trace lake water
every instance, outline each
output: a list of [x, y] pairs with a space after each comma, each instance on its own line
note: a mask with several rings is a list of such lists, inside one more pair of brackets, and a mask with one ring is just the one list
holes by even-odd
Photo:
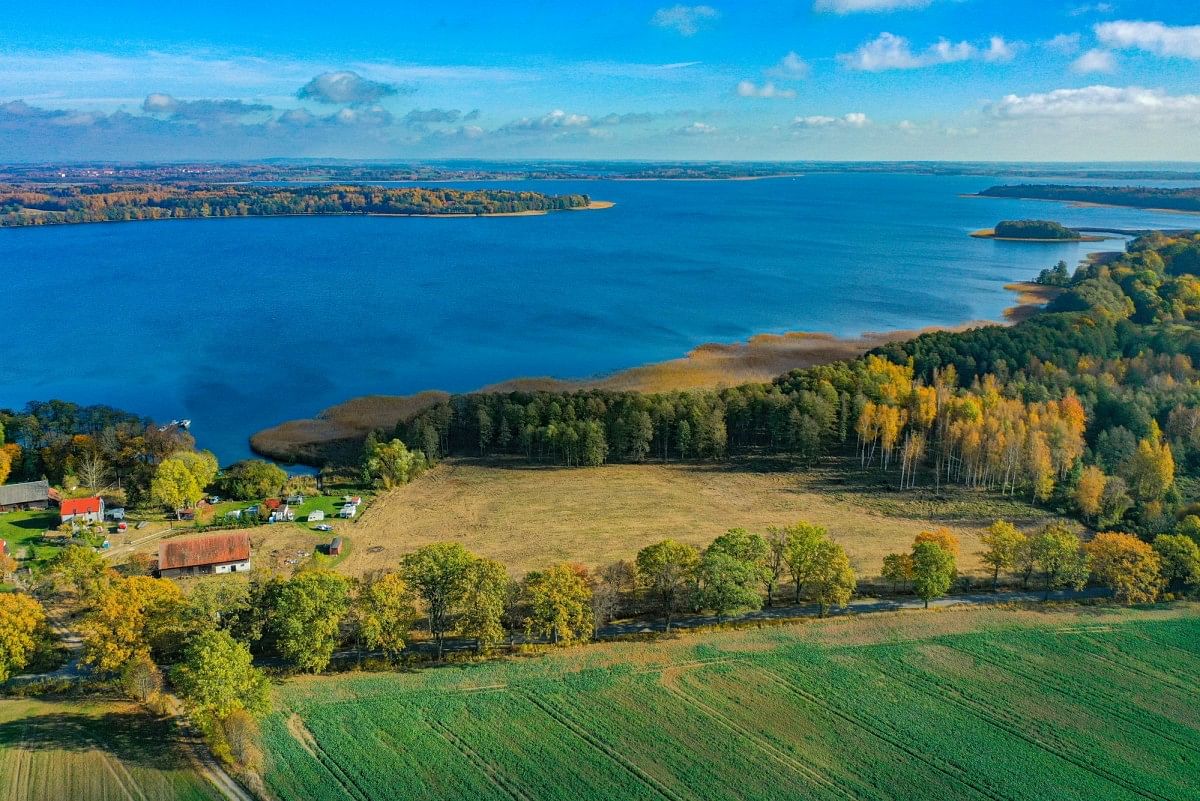
[[969, 239], [967, 232], [1009, 218], [1052, 218], [1069, 225], [1185, 227], [1189, 216], [1022, 201], [962, 198], [1003, 178], [896, 175], [815, 174], [792, 179], [710, 182], [487, 182], [551, 193], [583, 192], [618, 204], [610, 210], [557, 213], [540, 217], [467, 219], [309, 218], [203, 220], [0, 229], [0, 272], [8, 305], [0, 348], [0, 406], [19, 407], [31, 399], [59, 398], [112, 405], [165, 420], [189, 417], [201, 446], [212, 448], [224, 462], [248, 455], [247, 436], [257, 429], [367, 393], [404, 394], [428, 388], [463, 391], [515, 376], [583, 377], [679, 356], [702, 342], [743, 340], [759, 332], [820, 331], [842, 335], [998, 318], [1013, 296], [1001, 287], [1063, 259], [1073, 264], [1091, 250], [1121, 248], [1123, 243], [1035, 245]]

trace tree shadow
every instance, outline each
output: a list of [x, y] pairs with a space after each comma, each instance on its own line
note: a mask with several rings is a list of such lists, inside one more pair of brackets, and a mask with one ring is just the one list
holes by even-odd
[[186, 763], [180, 753], [184, 739], [170, 718], [160, 718], [141, 712], [110, 712], [93, 715], [66, 710], [67, 704], [61, 704], [65, 711], [36, 714], [0, 723], [0, 749], [15, 748], [37, 751], [59, 751], [80, 753], [95, 750], [103, 752], [130, 765], [161, 770], [178, 769]]

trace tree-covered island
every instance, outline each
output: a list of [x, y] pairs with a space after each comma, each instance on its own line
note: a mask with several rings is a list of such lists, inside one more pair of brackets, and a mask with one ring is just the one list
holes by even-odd
[[1099, 186], [1039, 184], [993, 186], [979, 193], [982, 197], [1036, 199], [1140, 208], [1200, 212], [1200, 187]]
[[370, 185], [319, 185], [289, 186], [223, 185], [0, 185], [0, 228], [50, 224], [196, 218], [305, 215], [470, 216], [536, 214], [560, 210], [597, 207], [586, 194], [548, 195], [536, 192], [495, 189], [468, 190], [445, 188], [389, 187]]

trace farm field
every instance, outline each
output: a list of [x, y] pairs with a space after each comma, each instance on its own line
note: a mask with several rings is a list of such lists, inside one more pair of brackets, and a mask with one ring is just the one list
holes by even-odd
[[1193, 696], [1200, 674], [1200, 606], [1130, 611], [1104, 607], [1024, 610], [971, 610], [872, 616], [756, 630], [702, 634], [653, 643], [617, 643], [501, 662], [408, 673], [295, 679], [277, 688], [276, 709], [263, 724], [267, 788], [280, 801], [316, 799], [705, 799], [894, 799], [1107, 801], [1200, 799], [1200, 710]]
[[741, 526], [760, 531], [771, 525], [787, 525], [802, 519], [825, 526], [844, 547], [862, 577], [878, 576], [884, 554], [907, 549], [919, 531], [939, 526], [949, 526], [962, 540], [961, 572], [983, 572], [977, 557], [980, 533], [999, 516], [1025, 528], [1048, 523], [1048, 513], [1021, 501], [958, 489], [936, 499], [928, 494], [895, 492], [871, 482], [845, 460], [831, 460], [831, 465], [804, 471], [788, 470], [786, 464], [733, 462], [719, 465], [617, 464], [584, 470], [450, 459], [411, 484], [382, 494], [360, 518], [338, 529], [353, 538], [357, 549], [344, 563], [345, 572], [358, 575], [377, 568], [394, 566], [402, 555], [430, 542], [453, 540], [482, 555], [497, 559], [515, 576], [560, 560], [599, 565], [633, 557], [645, 545], [669, 537], [703, 546], [729, 528]]
[[222, 798], [213, 787], [190, 766], [175, 740], [175, 730], [169, 722], [152, 719], [132, 704], [121, 702], [55, 702], [18, 699], [0, 701], [0, 796], [7, 801], [95, 801], [164, 801], [170, 800], [203, 801]]

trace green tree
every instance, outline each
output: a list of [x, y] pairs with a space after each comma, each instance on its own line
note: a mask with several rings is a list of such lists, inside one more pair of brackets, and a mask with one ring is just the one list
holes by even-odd
[[1042, 572], [1044, 583], [1044, 598], [1048, 599], [1051, 591], [1060, 587], [1070, 587], [1077, 590], [1082, 588], [1086, 583], [1089, 572], [1088, 559], [1084, 552], [1078, 535], [1059, 524], [1050, 524], [1031, 539], [1031, 552], [1034, 564]]
[[424, 546], [404, 557], [402, 561], [402, 573], [407, 583], [423, 601], [428, 619], [428, 625], [437, 649], [437, 657], [440, 662], [443, 657], [445, 636], [452, 628], [456, 612], [470, 588], [473, 565], [477, 558], [458, 543], [442, 542]]
[[182, 661], [171, 671], [172, 683], [203, 728], [210, 728], [211, 724], [223, 721], [236, 711], [243, 710], [253, 715], [263, 715], [269, 708], [269, 683], [264, 674], [252, 665], [252, 658], [248, 647], [234, 639], [228, 632], [210, 629], [201, 632], [194, 637], [184, 653]]
[[588, 637], [592, 632], [594, 619], [591, 604], [592, 591], [583, 572], [568, 564], [559, 564], [542, 571], [533, 572], [527, 575], [523, 583], [523, 597], [528, 610], [525, 626], [527, 632], [548, 636], [553, 644], [568, 643]]
[[890, 553], [883, 558], [881, 578], [892, 583], [892, 593], [898, 592], [900, 586], [906, 584], [912, 580], [912, 571], [913, 567], [911, 554], [895, 553]]
[[856, 575], [850, 564], [848, 556], [841, 545], [826, 540], [819, 545], [813, 567], [808, 576], [808, 584], [811, 598], [818, 604], [821, 617], [825, 617], [833, 606], [846, 607], [856, 587]]
[[712, 610], [719, 620], [735, 612], [761, 609], [762, 600], [756, 587], [761, 580], [762, 572], [754, 563], [735, 557], [729, 552], [709, 546], [701, 558], [698, 570], [699, 595], [697, 599], [699, 607]]
[[390, 488], [406, 484], [421, 474], [427, 467], [426, 457], [422, 451], [410, 451], [400, 439], [394, 439], [389, 442], [370, 442], [365, 454], [364, 465], [364, 472], [368, 480], [385, 488]]
[[122, 668], [120, 676], [120, 685], [125, 694], [132, 699], [145, 704], [160, 693], [163, 687], [163, 675], [152, 659], [147, 655], [142, 655], [131, 660]]
[[930, 600], [945, 595], [952, 585], [956, 572], [955, 560], [952, 554], [941, 544], [930, 541], [922, 541], [914, 545], [912, 552], [912, 571], [914, 591], [924, 602], [927, 609]]
[[320, 672], [328, 666], [338, 642], [341, 624], [350, 607], [350, 583], [345, 577], [327, 570], [309, 570], [298, 573], [280, 586], [271, 620], [279, 654], [299, 671]]
[[1194, 588], [1200, 587], [1200, 546], [1191, 538], [1182, 534], [1161, 534], [1154, 540], [1153, 547], [1161, 561], [1162, 575], [1168, 586], [1177, 590], [1183, 587]]
[[408, 641], [409, 635], [417, 616], [413, 597], [401, 575], [389, 572], [376, 575], [366, 580], [361, 586], [354, 603], [354, 617], [359, 637], [368, 648], [383, 651], [387, 658], [394, 660], [400, 658]]
[[106, 559], [89, 546], [71, 545], [62, 550], [51, 560], [41, 578], [41, 583], [49, 593], [64, 594], [77, 599], [91, 599], [112, 581], [115, 576]]
[[461, 635], [475, 639], [477, 653], [494, 646], [503, 640], [505, 633], [504, 623], [512, 584], [503, 565], [494, 560], [474, 557], [468, 566], [465, 591], [460, 602], [457, 629]]
[[1084, 548], [1089, 560], [1091, 570], [1100, 582], [1114, 591], [1114, 598], [1119, 602], [1128, 604], [1151, 603], [1157, 599], [1163, 583], [1161, 564], [1158, 555], [1150, 545], [1131, 535], [1113, 532], [1104, 532], [1096, 535]]
[[172, 454], [168, 459], [177, 461], [183, 465], [193, 477], [198, 487], [202, 491], [212, 484], [218, 474], [219, 466], [215, 455], [208, 450], [200, 451], [182, 450]]
[[227, 468], [220, 477], [218, 484], [225, 495], [238, 500], [253, 500], [271, 497], [279, 493], [287, 480], [287, 474], [276, 464], [262, 460], [252, 459], [238, 462]]
[[1017, 569], [1022, 548], [1027, 538], [1025, 534], [1006, 521], [996, 520], [980, 538], [986, 549], [980, 554], [981, 560], [993, 570], [993, 588], [997, 588], [999, 573], [1013, 571]]
[[699, 551], [693, 546], [671, 539], [667, 539], [641, 549], [636, 557], [637, 579], [639, 587], [651, 598], [666, 621], [665, 628], [669, 631], [673, 616], [683, 605], [693, 584], [700, 561]]

